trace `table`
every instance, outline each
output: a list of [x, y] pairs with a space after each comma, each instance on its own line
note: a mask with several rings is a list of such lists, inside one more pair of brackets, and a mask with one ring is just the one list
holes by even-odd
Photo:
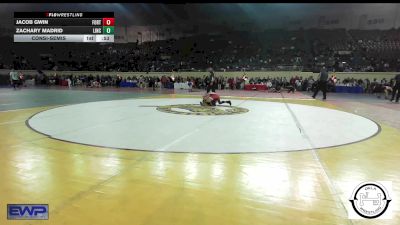
[[189, 90], [190, 88], [187, 82], [183, 83], [174, 83], [174, 89], [180, 89]]
[[137, 87], [137, 83], [135, 82], [121, 82], [120, 85], [120, 87]]
[[267, 90], [267, 86], [264, 84], [246, 84], [245, 86], [245, 90], [253, 90], [255, 87], [257, 91], [262, 90], [264, 91]]
[[68, 81], [66, 80], [60, 80], [60, 85], [63, 86], [68, 86]]
[[169, 82], [166, 84], [166, 88], [169, 89], [174, 89], [174, 83], [173, 82]]
[[335, 86], [335, 92], [340, 93], [363, 93], [363, 88], [360, 86]]
[[25, 81], [25, 85], [30, 86], [34, 86], [35, 84], [35, 80], [33, 79], [29, 79]]

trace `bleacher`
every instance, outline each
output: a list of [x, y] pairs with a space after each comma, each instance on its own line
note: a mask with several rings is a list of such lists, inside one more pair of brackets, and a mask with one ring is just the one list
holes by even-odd
[[[323, 64], [341, 70], [350, 69], [354, 71], [364, 71], [371, 67], [376, 71], [396, 71], [400, 56], [400, 31], [394, 29], [385, 31], [353, 30], [335, 29], [329, 30], [317, 29], [291, 31], [276, 29], [259, 32], [232, 32], [209, 35], [202, 34], [178, 39], [164, 40], [152, 42], [146, 42], [140, 45], [136, 43], [119, 44], [115, 43], [102, 45], [85, 43], [37, 43], [33, 45], [29, 43], [13, 43], [11, 39], [6, 37], [1, 37], [0, 68], [6, 68], [14, 66], [20, 69], [66, 70], [73, 71], [85, 70], [90, 71], [128, 71], [137, 72], [141, 71], [168, 72], [175, 68], [181, 71], [201, 71], [211, 67], [217, 70], [234, 71], [247, 70], [245, 71], [282, 70], [289, 68], [302, 68], [309, 71], [319, 67]], [[339, 63], [346, 62], [346, 66], [342, 68]]]

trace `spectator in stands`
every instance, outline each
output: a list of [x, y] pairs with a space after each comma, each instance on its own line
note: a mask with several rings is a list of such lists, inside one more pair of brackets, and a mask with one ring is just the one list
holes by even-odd
[[13, 85], [14, 90], [18, 90], [16, 89], [19, 88], [19, 79], [18, 72], [14, 70], [14, 68], [10, 71], [9, 76], [10, 74], [10, 81], [11, 85]]
[[228, 79], [229, 87], [232, 91], [233, 90], [235, 85], [234, 83], [234, 79], [232, 77]]
[[139, 88], [145, 88], [145, 81], [143, 75], [140, 75], [139, 78]]
[[68, 76], [67, 81], [69, 89], [71, 89], [72, 85], [72, 81], [70, 76], [69, 78]]
[[163, 88], [167, 88], [167, 78], [164, 74], [161, 78], [162, 89]]
[[301, 91], [302, 90], [302, 86], [303, 80], [302, 82], [301, 78], [297, 79], [295, 81], [295, 88], [297, 91]]
[[272, 84], [271, 80], [268, 79], [266, 83], [267, 89], [268, 90], [270, 90], [272, 88]]
[[155, 91], [156, 85], [156, 79], [154, 77], [150, 77], [149, 80], [149, 85], [147, 86], [152, 87], [152, 90]]
[[19, 72], [19, 83], [20, 87], [26, 87], [25, 82], [25, 77], [23, 73], [21, 72]]
[[193, 83], [189, 78], [187, 82], [189, 89], [189, 90], [187, 91], [192, 92], [192, 89]]
[[[393, 90], [394, 79], [393, 81], [393, 79], [389, 82], [388, 83], [385, 79], [384, 83], [382, 83], [382, 88], [385, 98], [385, 99], [389, 99], [389, 95], [392, 94]], [[379, 98], [381, 98], [380, 94], [378, 97]]]
[[119, 88], [122, 81], [122, 77], [118, 75], [117, 76], [116, 83], [116, 87]]

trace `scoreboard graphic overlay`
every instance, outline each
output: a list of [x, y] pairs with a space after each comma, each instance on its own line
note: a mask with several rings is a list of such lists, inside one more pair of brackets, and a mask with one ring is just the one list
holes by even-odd
[[114, 12], [14, 12], [14, 24], [15, 28], [14, 37], [14, 42], [90, 42], [94, 43], [99, 42], [114, 42], [114, 27], [115, 23]]

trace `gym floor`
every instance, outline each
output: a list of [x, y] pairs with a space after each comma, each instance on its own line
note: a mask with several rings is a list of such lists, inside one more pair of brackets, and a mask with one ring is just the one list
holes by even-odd
[[[219, 91], [223, 99], [231, 99], [234, 106], [245, 108], [249, 112], [232, 115], [188, 115], [176, 113], [167, 113], [156, 110], [157, 105], [197, 104], [203, 91], [196, 92], [125, 89], [70, 90], [53, 88], [12, 90], [8, 88], [0, 88], [0, 213], [0, 224], [73, 224], [198, 225], [318, 224], [399, 224], [400, 181], [399, 165], [400, 159], [400, 105], [369, 95], [328, 93], [328, 101], [321, 101], [321, 92], [315, 101], [308, 93], [283, 94], [246, 91]], [[354, 189], [353, 183], [365, 181], [392, 181], [392, 205], [395, 210], [391, 220], [349, 220], [347, 211], [350, 207], [348, 191]], [[11, 221], [6, 218], [7, 204], [49, 204], [49, 221]], [[247, 125], [264, 120], [268, 128]], [[136, 126], [124, 121], [131, 111]], [[287, 134], [287, 138], [269, 139], [273, 134]], [[324, 121], [329, 118], [331, 122], [325, 126], [311, 121]], [[357, 119], [359, 123], [346, 123], [346, 118]], [[119, 122], [105, 120], [114, 114]], [[125, 108], [126, 104], [131, 106], [137, 103], [136, 108]], [[188, 132], [192, 124], [195, 132]], [[157, 126], [150, 129], [153, 121]], [[133, 141], [128, 140], [141, 136]], [[170, 139], [161, 140], [165, 136]]]

